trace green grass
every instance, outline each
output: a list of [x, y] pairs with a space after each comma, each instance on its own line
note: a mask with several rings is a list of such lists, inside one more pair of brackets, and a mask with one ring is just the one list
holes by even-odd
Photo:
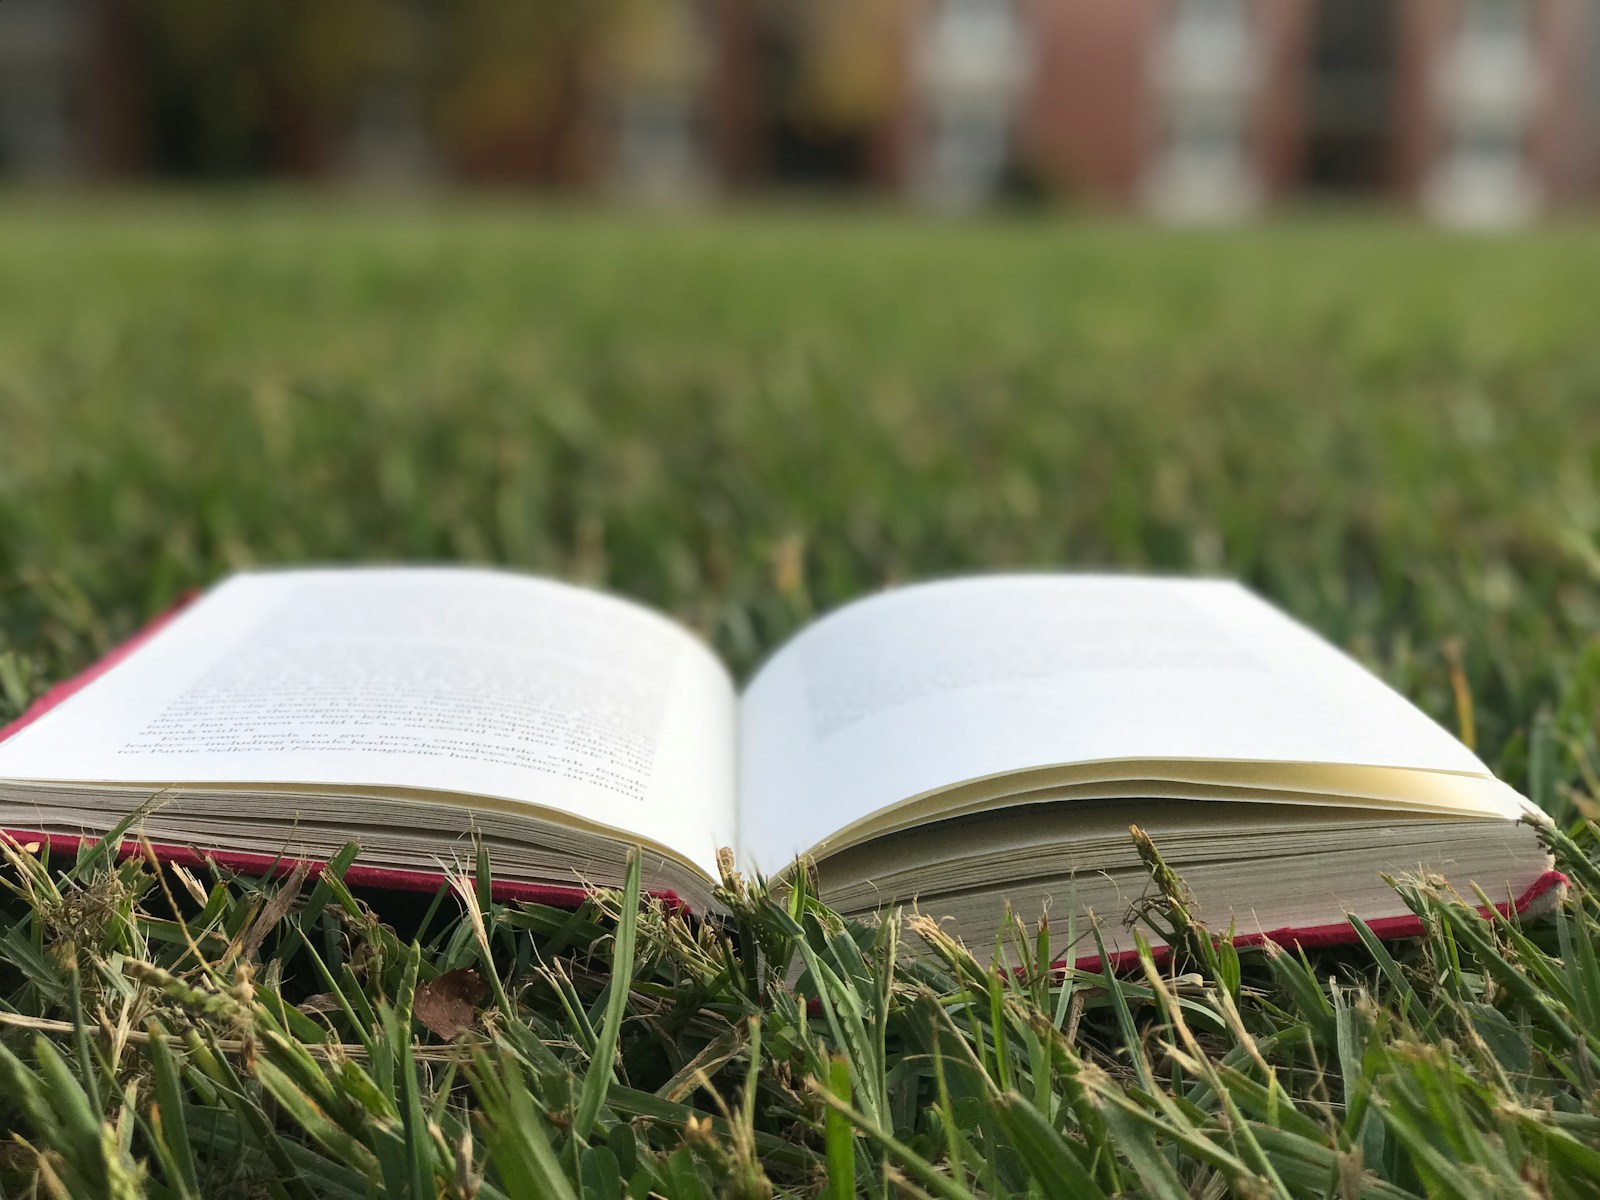
[[[705, 633], [742, 674], [816, 612], [895, 579], [988, 566], [1120, 567], [1233, 573], [1329, 635], [1454, 729], [1556, 818], [1551, 842], [1575, 886], [1555, 918], [1493, 925], [1421, 883], [1406, 889], [1426, 937], [1308, 956], [1226, 948], [1184, 928], [1178, 961], [1120, 978], [1041, 971], [1026, 923], [1000, 931], [1011, 975], [989, 970], [995, 947], [937, 944], [934, 965], [906, 961], [918, 924], [848, 931], [810, 896], [733, 887], [728, 929], [701, 927], [609, 895], [579, 913], [488, 903], [470, 884], [427, 909], [348, 894], [336, 878], [286, 885], [11, 853], [0, 958], [0, 1177], [5, 1194], [203, 1196], [970, 1194], [1221, 1196], [1584, 1195], [1600, 1190], [1600, 872], [1595, 868], [1600, 692], [1600, 240], [1580, 226], [1503, 239], [1461, 239], [1389, 223], [1316, 223], [1204, 236], [1044, 222], [948, 227], [864, 214], [791, 214], [667, 224], [511, 208], [329, 206], [249, 200], [0, 205], [0, 717], [97, 655], [182, 591], [249, 563], [357, 559], [480, 559], [603, 584], [666, 608]], [[416, 1001], [466, 978], [481, 978], [474, 1026], [452, 1043], [412, 1019]], [[815, 1013], [781, 984], [802, 963]]]

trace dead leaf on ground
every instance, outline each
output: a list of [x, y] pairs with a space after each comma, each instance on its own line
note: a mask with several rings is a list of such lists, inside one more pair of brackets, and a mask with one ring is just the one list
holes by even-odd
[[478, 1006], [487, 992], [487, 985], [473, 968], [459, 968], [444, 973], [432, 980], [421, 984], [416, 989], [413, 1009], [416, 1019], [437, 1036], [451, 1041], [473, 1025], [478, 1013]]

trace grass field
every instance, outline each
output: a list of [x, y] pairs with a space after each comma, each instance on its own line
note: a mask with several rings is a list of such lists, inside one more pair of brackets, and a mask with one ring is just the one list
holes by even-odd
[[[946, 227], [866, 214], [785, 214], [678, 223], [516, 210], [156, 200], [110, 206], [12, 200], [0, 206], [0, 718], [97, 655], [182, 591], [249, 563], [368, 559], [486, 560], [606, 585], [670, 610], [706, 634], [742, 675], [813, 614], [889, 581], [986, 566], [1108, 566], [1236, 574], [1339, 642], [1466, 739], [1556, 818], [1555, 851], [1574, 888], [1555, 919], [1491, 925], [1420, 883], [1406, 892], [1429, 930], [1423, 940], [1310, 956], [1214, 948], [1199, 935], [1169, 973], [1050, 976], [1014, 930], [1009, 977], [945, 944], [939, 969], [905, 964], [908, 925], [852, 934], [807, 896], [730, 893], [737, 943], [612, 895], [579, 914], [483, 903], [470, 886], [423, 914], [370, 908], [329, 878], [303, 888], [58, 861], [10, 851], [0, 966], [0, 1177], [5, 1195], [453, 1196], [866, 1194], [1568, 1196], [1600, 1193], [1600, 849], [1591, 820], [1600, 804], [1600, 240], [1585, 227], [1481, 241], [1374, 223], [1287, 224], [1249, 233], [1183, 234], [1041, 222]], [[453, 1045], [412, 1020], [443, 972], [466, 966], [489, 984], [473, 1027]], [[801, 958], [823, 1005], [810, 1014], [779, 982]]]

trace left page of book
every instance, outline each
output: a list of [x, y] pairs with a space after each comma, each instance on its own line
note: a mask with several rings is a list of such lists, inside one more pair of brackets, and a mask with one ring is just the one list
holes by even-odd
[[715, 876], [715, 849], [735, 840], [735, 692], [724, 666], [692, 633], [648, 608], [586, 589], [504, 572], [476, 569], [362, 567], [254, 572], [233, 577], [208, 593], [124, 661], [0, 747], [0, 780], [121, 785], [266, 785], [370, 788], [488, 797], [537, 807], [541, 816], [631, 835], [664, 847]]

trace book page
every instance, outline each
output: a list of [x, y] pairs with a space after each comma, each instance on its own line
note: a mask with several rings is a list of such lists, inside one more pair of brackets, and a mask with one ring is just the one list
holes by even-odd
[[1488, 776], [1486, 768], [1461, 743], [1352, 660], [1242, 587], [1229, 582], [1098, 576], [1012, 575], [917, 585], [847, 606], [800, 633], [765, 665], [744, 693], [740, 721], [741, 850], [754, 865], [772, 873], [850, 825], [903, 801], [968, 781], [1067, 764], [1200, 761], [1363, 766]]
[[129, 784], [220, 783], [351, 785], [485, 795], [522, 802], [658, 843], [713, 871], [716, 847], [734, 841], [734, 691], [724, 667], [691, 633], [645, 608], [586, 589], [496, 571], [446, 568], [348, 568], [254, 573], [234, 577], [207, 594], [121, 664], [0, 747], [0, 778]]

